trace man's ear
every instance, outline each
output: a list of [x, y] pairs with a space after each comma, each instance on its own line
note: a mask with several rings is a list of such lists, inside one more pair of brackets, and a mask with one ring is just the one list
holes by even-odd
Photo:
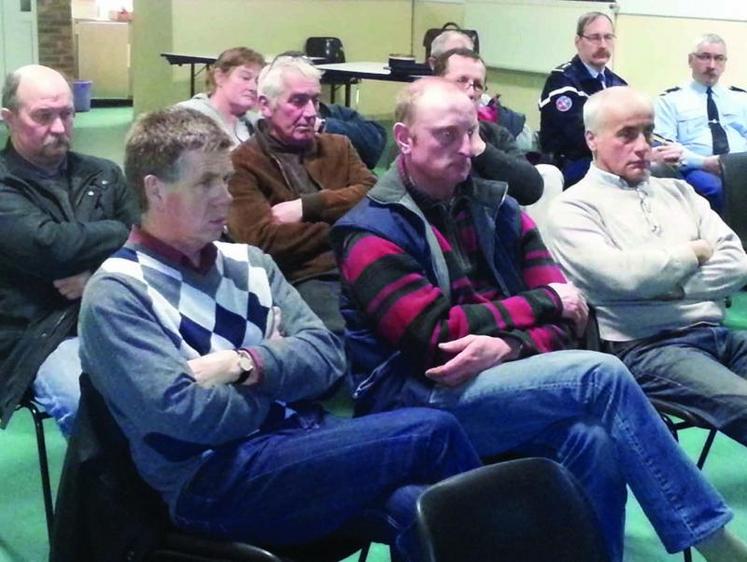
[[260, 95], [258, 99], [259, 108], [261, 113], [264, 118], [269, 120], [272, 115], [272, 105], [270, 101], [266, 96]]
[[6, 124], [11, 125], [15, 115], [12, 111], [4, 107], [0, 109], [0, 116], [1, 114], [3, 120]]
[[393, 137], [401, 154], [407, 154], [410, 152], [412, 145], [412, 138], [410, 135], [409, 127], [405, 124], [401, 122], [396, 122], [393, 127]]
[[595, 153], [596, 149], [597, 142], [595, 134], [591, 131], [587, 130], [585, 133], [585, 137], [587, 145], [592, 153]]
[[165, 199], [166, 191], [166, 185], [156, 176], [152, 174], [148, 174], [143, 178], [145, 195], [149, 208], [162, 208]]

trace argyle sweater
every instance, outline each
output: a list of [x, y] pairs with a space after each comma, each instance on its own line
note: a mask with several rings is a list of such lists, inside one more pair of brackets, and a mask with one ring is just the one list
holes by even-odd
[[[257, 431], [313, 426], [321, 412], [312, 401], [329, 389], [342, 374], [344, 359], [339, 341], [331, 335], [285, 279], [271, 258], [256, 248], [238, 244], [210, 244], [204, 249], [201, 267], [196, 268], [131, 239], [126, 246], [109, 258], [89, 281], [83, 299], [79, 329], [81, 340], [81, 363], [128, 440], [133, 460], [145, 481], [158, 491], [173, 511], [180, 492], [203, 463], [224, 445], [250, 438]], [[245, 346], [262, 367], [264, 378], [257, 386], [216, 385], [208, 388], [196, 384], [186, 361], [208, 353]], [[273, 305], [282, 309], [283, 338], [266, 338]], [[282, 406], [293, 403], [293, 410]]]
[[204, 275], [190, 275], [189, 271], [176, 268], [130, 246], [125, 246], [103, 263], [102, 272], [126, 275], [143, 284], [151, 302], [152, 309], [162, 327], [184, 358], [188, 360], [217, 351], [252, 346], [260, 343], [267, 335], [268, 319], [272, 311], [272, 298], [267, 274], [263, 268], [254, 266], [249, 261], [245, 245], [215, 243], [217, 254], [214, 267]]

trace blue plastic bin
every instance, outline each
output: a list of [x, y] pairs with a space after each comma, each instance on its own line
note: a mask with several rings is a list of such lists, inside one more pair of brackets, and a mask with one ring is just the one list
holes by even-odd
[[90, 111], [91, 107], [92, 87], [92, 81], [88, 80], [75, 80], [72, 85], [74, 102], [74, 105], [76, 112], [85, 112]]

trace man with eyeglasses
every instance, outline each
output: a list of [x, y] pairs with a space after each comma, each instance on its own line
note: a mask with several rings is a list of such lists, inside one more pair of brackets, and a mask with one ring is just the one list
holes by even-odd
[[719, 82], [727, 60], [727, 50], [724, 40], [716, 34], [705, 34], [698, 39], [693, 50], [687, 57], [693, 79], [680, 86], [666, 90], [656, 101], [655, 132], [663, 138], [663, 147], [672, 142], [680, 143], [684, 148], [681, 167], [683, 175], [696, 191], [708, 199], [713, 209], [721, 212], [724, 203], [719, 158], [721, 154], [747, 151], [747, 92], [739, 88], [721, 86]]
[[55, 420], [65, 436], [71, 431], [79, 399], [78, 377], [81, 373], [76, 326], [81, 295], [93, 271], [126, 240], [130, 226], [139, 219], [136, 198], [127, 188], [121, 171], [114, 162], [70, 151], [75, 110], [70, 86], [62, 75], [48, 67], [29, 64], [7, 75], [2, 94], [2, 118], [9, 131], [9, 142], [0, 155], [0, 300], [2, 307], [0, 326], [0, 425], [5, 426], [24, 394], [30, 390], [34, 397]]
[[629, 88], [611, 88], [590, 97], [584, 108], [587, 141], [595, 159], [584, 179], [551, 204], [547, 241], [550, 249], [567, 274], [597, 309], [600, 334], [610, 350], [620, 357], [648, 395], [684, 407], [740, 443], [747, 445], [747, 332], [730, 330], [723, 326], [725, 298], [741, 289], [747, 282], [747, 257], [737, 236], [685, 180], [650, 177], [649, 168], [652, 158], [653, 106], [649, 98]]
[[228, 225], [230, 234], [236, 241], [258, 246], [273, 257], [285, 276], [332, 332], [342, 335], [344, 323], [339, 311], [339, 276], [328, 240], [330, 226], [365, 195], [375, 182], [375, 177], [361, 160], [349, 139], [341, 135], [317, 132], [320, 125], [319, 106], [321, 72], [303, 57], [284, 55], [277, 58], [260, 73], [258, 81], [258, 102], [263, 118], [259, 121], [256, 135], [234, 151], [232, 157], [235, 173], [228, 184], [233, 198]]
[[[533, 165], [527, 161], [522, 152], [517, 146], [513, 136], [505, 127], [488, 121], [480, 121], [479, 126], [480, 136], [485, 143], [485, 150], [472, 159], [473, 170], [480, 177], [507, 182], [509, 195], [513, 196], [521, 205], [529, 205], [536, 202], [543, 194], [543, 178]], [[470, 49], [458, 48], [444, 52], [435, 58], [433, 70], [435, 76], [440, 76], [464, 89], [477, 108], [479, 107], [481, 96], [486, 90], [486, 67], [480, 56]]]
[[539, 107], [541, 115], [540, 142], [543, 151], [552, 154], [556, 164], [563, 172], [566, 189], [584, 177], [592, 158], [585, 141], [582, 112], [584, 104], [591, 94], [611, 86], [627, 85], [626, 81], [606, 67], [614, 52], [615, 38], [613, 22], [606, 14], [599, 12], [588, 12], [578, 19], [575, 41], [577, 53], [572, 60], [553, 69], [548, 77], [539, 101]]

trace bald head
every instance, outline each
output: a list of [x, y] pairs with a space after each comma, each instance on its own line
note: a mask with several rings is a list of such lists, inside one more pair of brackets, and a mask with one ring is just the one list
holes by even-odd
[[68, 82], [60, 73], [51, 68], [40, 65], [27, 65], [22, 67], [7, 75], [3, 88], [2, 95], [2, 107], [13, 111], [17, 111], [22, 99], [29, 89], [50, 88], [55, 90], [66, 91], [72, 95]]
[[653, 118], [653, 104], [648, 96], [628, 86], [617, 86], [604, 89], [592, 95], [583, 107], [583, 114], [585, 130], [597, 133], [605, 126], [607, 121], [629, 114], [634, 113], [649, 115]]
[[48, 67], [37, 65], [29, 65], [19, 68], [8, 76], [4, 84], [2, 98], [2, 116], [9, 130], [11, 143], [18, 154], [35, 166], [50, 171], [55, 171], [64, 159], [70, 147], [74, 111], [72, 91], [66, 79], [58, 72]]
[[463, 89], [441, 77], [426, 77], [412, 83], [399, 93], [397, 100], [397, 104], [395, 108], [395, 121], [410, 125], [416, 120], [419, 107], [426, 105], [440, 106], [444, 110], [463, 104], [465, 100], [470, 103], [470, 99]]

